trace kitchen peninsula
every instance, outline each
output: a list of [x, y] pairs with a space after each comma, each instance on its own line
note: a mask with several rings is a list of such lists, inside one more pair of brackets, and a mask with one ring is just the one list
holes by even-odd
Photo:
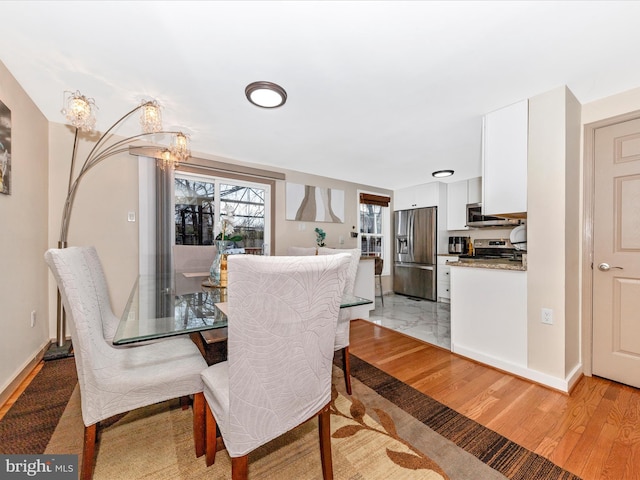
[[477, 260], [461, 259], [455, 262], [449, 262], [451, 283], [451, 350], [455, 353], [508, 372], [525, 377], [530, 378], [527, 369], [527, 276], [526, 267], [522, 263], [503, 259], [489, 259]]

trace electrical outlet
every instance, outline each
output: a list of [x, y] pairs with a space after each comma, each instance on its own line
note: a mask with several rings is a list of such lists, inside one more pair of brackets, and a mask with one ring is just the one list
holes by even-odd
[[136, 221], [136, 217], [135, 212], [128, 212], [127, 218], [128, 222], [134, 222]]
[[553, 310], [549, 308], [542, 308], [541, 315], [541, 322], [544, 324], [552, 325], [553, 323]]
[[30, 326], [33, 328], [35, 326], [36, 320], [36, 310], [34, 310], [31, 312], [30, 321]]

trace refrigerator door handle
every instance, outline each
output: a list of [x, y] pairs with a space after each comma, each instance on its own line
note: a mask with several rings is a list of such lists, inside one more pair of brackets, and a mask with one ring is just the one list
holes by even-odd
[[407, 268], [415, 268], [424, 270], [433, 271], [435, 266], [431, 265], [424, 265], [408, 264], [396, 263], [395, 265], [396, 267]]
[[408, 247], [408, 252], [410, 256], [409, 260], [414, 262], [414, 231], [415, 211], [408, 211], [408, 243], [409, 249]]

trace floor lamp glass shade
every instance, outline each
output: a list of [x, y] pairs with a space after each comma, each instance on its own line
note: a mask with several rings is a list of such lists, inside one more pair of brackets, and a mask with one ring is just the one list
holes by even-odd
[[143, 133], [155, 133], [162, 130], [162, 115], [160, 105], [155, 101], [143, 102], [140, 123]]
[[63, 107], [62, 112], [69, 123], [73, 126], [83, 131], [93, 131], [96, 121], [95, 110], [97, 106], [92, 98], [87, 98], [78, 91], [74, 92], [65, 91], [63, 95]]

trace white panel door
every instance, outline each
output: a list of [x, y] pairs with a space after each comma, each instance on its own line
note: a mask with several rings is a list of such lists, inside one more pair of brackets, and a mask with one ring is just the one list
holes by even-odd
[[640, 118], [598, 129], [595, 133], [594, 239], [593, 295], [593, 374], [640, 388]]

